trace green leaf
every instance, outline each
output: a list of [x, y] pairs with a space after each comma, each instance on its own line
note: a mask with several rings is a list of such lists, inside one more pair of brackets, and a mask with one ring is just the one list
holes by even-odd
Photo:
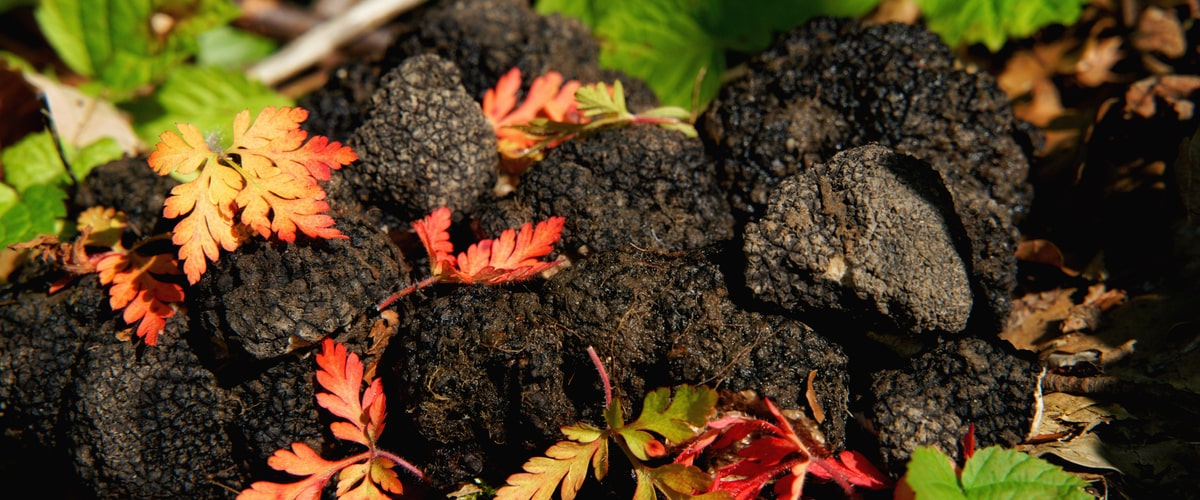
[[56, 184], [68, 181], [67, 172], [49, 132], [41, 132], [28, 135], [0, 153], [0, 161], [4, 166], [4, 181], [19, 192], [23, 192], [33, 185]]
[[941, 35], [948, 45], [955, 47], [965, 44], [982, 43], [990, 50], [995, 52], [1002, 48], [1008, 39], [1026, 37], [1051, 24], [1072, 24], [1077, 21], [1087, 0], [916, 0], [928, 27]]
[[964, 465], [961, 476], [961, 484], [968, 497], [974, 499], [1033, 498], [1084, 500], [1095, 498], [1082, 489], [1087, 485], [1083, 480], [1046, 461], [1015, 450], [992, 446], [977, 451]]
[[6, 184], [0, 183], [0, 216], [20, 203], [19, 193], [13, 188]]
[[930, 447], [920, 447], [913, 451], [907, 466], [904, 481], [908, 484], [918, 498], [934, 498], [952, 500], [966, 498], [960, 486], [950, 458], [939, 451]]
[[611, 95], [609, 92], [609, 88], [605, 83], [601, 82], [580, 87], [576, 92], [575, 98], [578, 110], [588, 117], [592, 117], [605, 114], [624, 115], [628, 114], [622, 83], [618, 80], [613, 83]]
[[275, 52], [278, 45], [274, 40], [229, 26], [221, 26], [205, 32], [199, 36], [199, 51], [197, 55], [197, 64], [201, 66], [214, 66], [229, 69], [240, 69], [256, 62]]
[[691, 108], [697, 80], [703, 74], [699, 90], [699, 104], [701, 109], [715, 96], [726, 68], [727, 52], [755, 53], [767, 47], [775, 34], [817, 15], [858, 16], [876, 6], [880, 0], [758, 0], [751, 8], [739, 0], [539, 0], [535, 7], [542, 14], [557, 13], [578, 18], [590, 27], [601, 42], [600, 64], [605, 67], [619, 69], [646, 81], [664, 104]]
[[70, 167], [76, 179], [82, 180], [96, 167], [124, 157], [124, 152], [116, 140], [110, 137], [104, 137], [86, 146], [73, 155], [69, 155]]
[[138, 99], [121, 106], [133, 116], [138, 135], [149, 145], [156, 144], [164, 131], [173, 130], [176, 123], [183, 122], [191, 123], [207, 134], [217, 134], [227, 141], [232, 135], [232, 117], [244, 109], [249, 109], [255, 112], [267, 106], [292, 106], [293, 102], [259, 82], [249, 80], [240, 72], [214, 67], [185, 66], [174, 71], [154, 95]]
[[[707, 490], [712, 484], [713, 476], [693, 466], [686, 466], [682, 464], [672, 463], [650, 469], [646, 473], [653, 481], [654, 486], [668, 499], [713, 500], [731, 498], [728, 492], [714, 492], [696, 496], [691, 492]], [[638, 470], [640, 480], [642, 471]]]
[[[60, 185], [70, 181], [66, 168], [49, 132], [38, 132], [27, 136], [10, 147], [3, 150], [0, 159], [4, 166], [5, 182], [21, 193], [33, 185], [51, 184]], [[71, 165], [71, 169], [76, 178], [81, 180], [95, 167], [123, 157], [123, 151], [114, 139], [106, 137], [98, 140], [78, 151], [64, 144], [63, 151]]]
[[641, 460], [650, 459], [649, 446], [656, 439], [652, 432], [672, 443], [679, 443], [695, 436], [698, 430], [704, 426], [709, 416], [714, 410], [717, 399], [716, 391], [710, 388], [682, 385], [677, 388], [673, 400], [669, 388], [659, 388], [647, 394], [644, 400], [642, 412], [637, 420], [615, 430], [626, 442], [633, 453]]
[[198, 46], [196, 39], [201, 32], [226, 23], [237, 15], [238, 9], [228, 0], [42, 0], [34, 13], [40, 28], [63, 61], [74, 71], [99, 81], [110, 93], [113, 100], [121, 100], [129, 97], [140, 87], [160, 80], [197, 52]]
[[0, 215], [0, 247], [5, 247], [10, 244], [29, 240], [41, 234], [59, 234], [64, 226], [61, 218], [66, 216], [66, 208], [64, 201], [66, 194], [59, 187], [49, 184], [39, 184], [30, 186], [20, 194], [21, 200]]

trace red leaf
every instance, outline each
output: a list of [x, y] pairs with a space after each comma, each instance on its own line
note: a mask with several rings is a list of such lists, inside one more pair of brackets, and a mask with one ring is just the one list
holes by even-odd
[[[530, 125], [534, 119], [543, 118], [562, 123], [585, 123], [589, 120], [578, 113], [575, 93], [581, 86], [580, 82], [573, 80], [566, 82], [560, 72], [550, 71], [535, 79], [531, 85], [522, 104], [516, 107], [521, 80], [520, 70], [514, 67], [499, 80], [495, 88], [486, 90], [482, 104], [482, 110], [492, 125], [497, 136], [502, 168], [509, 173], [519, 173], [539, 157], [525, 157], [526, 150], [545, 139], [518, 128]], [[548, 148], [556, 146], [561, 140], [546, 146]]]
[[962, 440], [963, 460], [964, 463], [972, 457], [976, 449], [975, 430], [974, 423], [970, 423], [967, 431]]
[[530, 223], [523, 224], [519, 232], [509, 229], [505, 230], [498, 239], [481, 241], [469, 247], [467, 252], [459, 254], [457, 260], [458, 270], [450, 280], [463, 283], [476, 283], [497, 284], [524, 280], [555, 266], [559, 262], [545, 262], [536, 260], [553, 251], [553, 245], [559, 240], [565, 219], [561, 217], [551, 217], [535, 226]]
[[495, 240], [483, 240], [472, 245], [464, 252], [455, 257], [448, 230], [451, 219], [451, 213], [448, 207], [440, 207], [423, 219], [413, 224], [414, 229], [429, 254], [434, 281], [445, 283], [467, 283], [499, 284], [524, 280], [557, 265], [559, 261], [543, 261], [537, 260], [553, 250], [553, 246], [560, 238], [565, 219], [561, 217], [552, 217], [537, 224], [525, 223], [519, 232], [508, 228]]
[[451, 221], [451, 212], [449, 208], [444, 206], [435, 210], [423, 219], [413, 223], [414, 230], [424, 245], [430, 260], [432, 276], [438, 276], [447, 273], [455, 264], [453, 253], [453, 248], [448, 231]]

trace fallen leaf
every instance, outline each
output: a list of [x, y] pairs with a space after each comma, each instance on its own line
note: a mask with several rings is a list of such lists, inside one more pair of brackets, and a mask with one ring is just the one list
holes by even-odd
[[1179, 20], [1172, 11], [1168, 11], [1156, 6], [1149, 6], [1142, 10], [1139, 16], [1136, 30], [1132, 37], [1133, 44], [1139, 51], [1158, 53], [1172, 59], [1181, 57], [1186, 54], [1187, 46], [1183, 28]]
[[1146, 78], [1132, 84], [1126, 92], [1124, 111], [1127, 117], [1135, 114], [1145, 118], [1153, 118], [1158, 111], [1157, 100], [1161, 100], [1172, 107], [1180, 120], [1190, 120], [1194, 114], [1195, 104], [1187, 98], [1192, 93], [1200, 89], [1200, 76], [1192, 75], [1166, 75]]
[[75, 148], [82, 148], [106, 137], [112, 137], [120, 147], [122, 151], [132, 156], [139, 154], [144, 148], [128, 119], [111, 103], [105, 100], [85, 94], [73, 88], [38, 74], [23, 72], [22, 75], [27, 82], [45, 96], [49, 106], [50, 118], [61, 140]]
[[1120, 469], [1109, 461], [1106, 457], [1112, 453], [1095, 433], [1086, 433], [1076, 438], [1063, 442], [1052, 442], [1037, 446], [1029, 453], [1035, 456], [1040, 457], [1051, 455], [1076, 465], [1096, 470], [1104, 470], [1121, 473]]
[[1082, 85], [1088, 87], [1097, 87], [1106, 83], [1113, 81], [1112, 70], [1113, 66], [1124, 57], [1124, 53], [1120, 49], [1125, 40], [1121, 37], [1114, 36], [1102, 39], [1095, 39], [1089, 38], [1085, 45], [1083, 54], [1074, 67], [1076, 80]]

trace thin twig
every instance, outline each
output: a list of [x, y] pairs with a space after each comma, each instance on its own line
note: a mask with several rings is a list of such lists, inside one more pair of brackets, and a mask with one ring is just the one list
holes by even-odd
[[271, 86], [278, 84], [312, 65], [345, 43], [386, 23], [396, 16], [421, 4], [425, 0], [364, 0], [342, 14], [313, 27], [303, 35], [295, 39], [280, 51], [248, 69], [247, 76]]

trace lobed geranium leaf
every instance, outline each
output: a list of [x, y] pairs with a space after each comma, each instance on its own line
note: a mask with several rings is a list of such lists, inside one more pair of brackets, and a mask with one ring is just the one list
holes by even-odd
[[1082, 490], [1087, 485], [1083, 480], [1042, 459], [1011, 449], [991, 446], [977, 451], [964, 465], [961, 474], [961, 486], [967, 497], [973, 499], [996, 498], [1047, 498], [1087, 500], [1095, 497]]
[[[607, 464], [608, 454], [607, 439], [603, 437], [603, 433], [597, 432], [591, 441], [562, 441], [551, 446], [546, 452], [545, 456], [534, 457], [523, 465], [524, 472], [514, 474], [507, 479], [506, 484], [497, 490], [495, 496], [496, 500], [550, 500], [557, 488], [563, 500], [572, 500], [578, 492], [587, 476], [589, 464]], [[597, 480], [604, 477], [600, 467], [595, 467]]]
[[145, 84], [156, 83], [196, 53], [197, 47], [196, 38], [199, 33], [232, 20], [239, 13], [236, 6], [225, 0], [199, 0], [188, 2], [165, 0], [42, 0], [34, 14], [39, 26], [56, 52], [73, 71], [99, 81], [115, 100], [124, 100]]
[[183, 288], [175, 283], [160, 281], [158, 275], [167, 276], [180, 274], [178, 263], [171, 256], [164, 254], [145, 256], [129, 251], [114, 251], [97, 257], [95, 265], [101, 284], [112, 285], [109, 291], [111, 308], [115, 311], [124, 309], [123, 318], [128, 325], [139, 324], [136, 333], [149, 346], [156, 345], [157, 338], [164, 328], [166, 319], [174, 315], [174, 310], [169, 304], [182, 302], [184, 298]]
[[676, 388], [673, 399], [669, 388], [660, 388], [650, 392], [645, 397], [641, 414], [635, 421], [620, 427], [616, 431], [626, 442], [633, 453], [641, 460], [664, 455], [663, 444], [657, 441], [656, 434], [673, 444], [680, 443], [695, 436], [703, 426], [714, 410], [717, 399], [716, 391], [708, 387], [683, 385]]
[[394, 468], [400, 465], [423, 478], [420, 471], [402, 459], [375, 447], [386, 413], [381, 380], [372, 378], [359, 396], [363, 381], [364, 367], [359, 357], [329, 337], [321, 343], [321, 350], [316, 356], [318, 385], [325, 391], [317, 393], [318, 404], [341, 419], [330, 425], [336, 438], [365, 444], [368, 451], [337, 461], [326, 460], [304, 443], [293, 443], [291, 450], [283, 449], [276, 451], [268, 461], [268, 466], [302, 478], [292, 483], [256, 482], [239, 494], [238, 500], [263, 499], [319, 499], [326, 484], [337, 474], [338, 478], [336, 492], [338, 498], [350, 500], [384, 499], [389, 497], [386, 493], [402, 494], [405, 490]]
[[622, 83], [618, 80], [613, 83], [611, 88], [602, 82], [583, 86], [576, 91], [575, 98], [579, 109], [586, 117], [594, 117], [600, 115], [625, 115], [629, 113], [626, 105]]
[[330, 172], [358, 159], [351, 149], [321, 136], [309, 137], [299, 126], [309, 115], [304, 109], [265, 107], [252, 122], [248, 110], [243, 110], [234, 120], [232, 145], [219, 153], [209, 146], [197, 127], [186, 123], [177, 125], [180, 134], [169, 131], [163, 133], [147, 163], [160, 175], [199, 173], [195, 178], [173, 188], [164, 208], [164, 217], [182, 217], [175, 227], [172, 241], [180, 246], [179, 255], [190, 283], [195, 283], [206, 270], [208, 261], [217, 261], [220, 249], [231, 251], [240, 246], [241, 237], [235, 225], [243, 224], [264, 237], [274, 234], [284, 241], [294, 241], [297, 230], [313, 238], [346, 238], [333, 226], [334, 220], [324, 213], [330, 208], [324, 200], [327, 195], [317, 182], [330, 179]]
[[1070, 25], [1078, 19], [1087, 0], [916, 0], [930, 29], [938, 33], [952, 47], [962, 44], [981, 43], [994, 52], [999, 51], [1009, 38], [1020, 38], [1030, 36], [1043, 27], [1056, 23]]
[[191, 123], [199, 129], [205, 137], [213, 137], [227, 143], [233, 132], [229, 117], [245, 109], [262, 109], [269, 106], [293, 106], [293, 100], [281, 95], [260, 82], [248, 79], [241, 71], [217, 67], [203, 67], [187, 65], [172, 71], [154, 93], [121, 104], [121, 108], [132, 116], [138, 136], [147, 144], [155, 144], [161, 131], [169, 129], [179, 122]]

